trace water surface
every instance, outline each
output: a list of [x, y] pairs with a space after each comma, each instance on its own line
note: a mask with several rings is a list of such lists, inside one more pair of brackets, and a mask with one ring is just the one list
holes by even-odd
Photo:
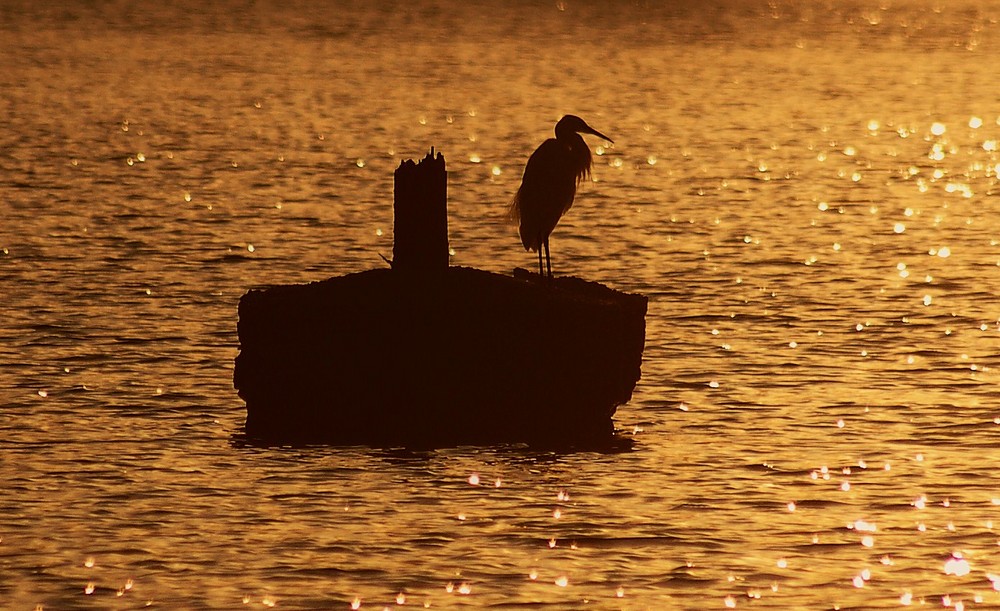
[[[423, 2], [354, 4], [84, 2], [55, 7], [8, 1], [0, 8], [0, 291], [4, 306], [0, 327], [0, 606], [15, 609], [247, 608], [519, 607], [637, 609], [978, 607], [1000, 605], [1000, 571], [997, 362], [1000, 321], [1000, 231], [996, 211], [1000, 115], [994, 78], [1000, 6], [993, 0], [810, 2]], [[383, 265], [392, 248], [392, 170], [434, 146], [448, 158], [452, 262], [500, 272], [535, 263], [502, 218], [528, 155], [567, 111], [615, 139], [614, 148], [595, 140], [595, 174], [552, 237], [554, 269], [650, 296], [643, 377], [615, 424], [637, 442], [628, 454], [552, 454], [515, 447], [457, 448], [428, 452], [359, 448], [259, 448], [239, 442], [245, 408], [231, 387], [238, 299], [249, 287], [316, 280]]]

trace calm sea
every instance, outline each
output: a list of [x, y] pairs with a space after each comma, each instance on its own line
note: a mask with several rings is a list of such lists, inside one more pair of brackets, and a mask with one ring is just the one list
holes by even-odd
[[[1000, 4], [996, 0], [387, 2], [5, 2], [0, 15], [0, 609], [314, 609], [383, 608], [720, 609], [975, 608], [1000, 606], [1000, 88]], [[595, 174], [551, 238], [554, 269], [650, 297], [643, 378], [614, 421], [636, 444], [633, 452], [552, 454], [515, 447], [464, 447], [425, 452], [357, 447], [261, 448], [241, 442], [245, 407], [232, 388], [238, 300], [249, 287], [311, 281], [381, 266], [392, 250], [392, 171], [435, 146], [448, 159], [452, 262], [499, 272], [535, 265], [503, 218], [527, 157], [563, 113], [576, 113], [616, 141], [612, 148], [594, 137]]]

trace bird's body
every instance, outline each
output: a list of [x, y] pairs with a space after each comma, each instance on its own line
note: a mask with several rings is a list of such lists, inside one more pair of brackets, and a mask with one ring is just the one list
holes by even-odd
[[557, 124], [555, 129], [556, 137], [548, 139], [539, 146], [530, 157], [525, 168], [521, 185], [511, 202], [509, 213], [512, 220], [518, 223], [521, 242], [526, 250], [536, 250], [539, 255], [539, 274], [543, 275], [542, 262], [542, 250], [544, 247], [549, 276], [552, 276], [548, 244], [549, 237], [562, 215], [568, 211], [573, 203], [578, 183], [590, 175], [592, 160], [591, 153], [580, 133], [594, 134], [611, 142], [610, 138], [591, 128], [581, 118], [567, 114]]

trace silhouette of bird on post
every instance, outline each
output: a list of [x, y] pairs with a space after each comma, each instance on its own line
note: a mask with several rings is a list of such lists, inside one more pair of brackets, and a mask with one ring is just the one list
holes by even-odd
[[520, 187], [510, 203], [509, 218], [519, 224], [519, 234], [525, 250], [534, 250], [538, 252], [540, 276], [544, 275], [542, 263], [542, 251], [543, 247], [548, 278], [552, 277], [549, 249], [549, 237], [559, 220], [572, 206], [578, 182], [590, 176], [592, 161], [591, 153], [580, 133], [595, 135], [613, 143], [611, 139], [587, 125], [584, 120], [574, 115], [564, 115], [555, 126], [555, 138], [547, 139], [536, 149], [527, 162]]

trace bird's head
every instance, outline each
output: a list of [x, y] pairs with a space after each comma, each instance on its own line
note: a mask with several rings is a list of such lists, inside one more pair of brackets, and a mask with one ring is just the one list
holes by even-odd
[[613, 143], [612, 139], [592, 128], [580, 117], [573, 115], [564, 115], [555, 126], [555, 132], [557, 139], [570, 137], [573, 133], [589, 134], [597, 136], [604, 139], [609, 142]]

